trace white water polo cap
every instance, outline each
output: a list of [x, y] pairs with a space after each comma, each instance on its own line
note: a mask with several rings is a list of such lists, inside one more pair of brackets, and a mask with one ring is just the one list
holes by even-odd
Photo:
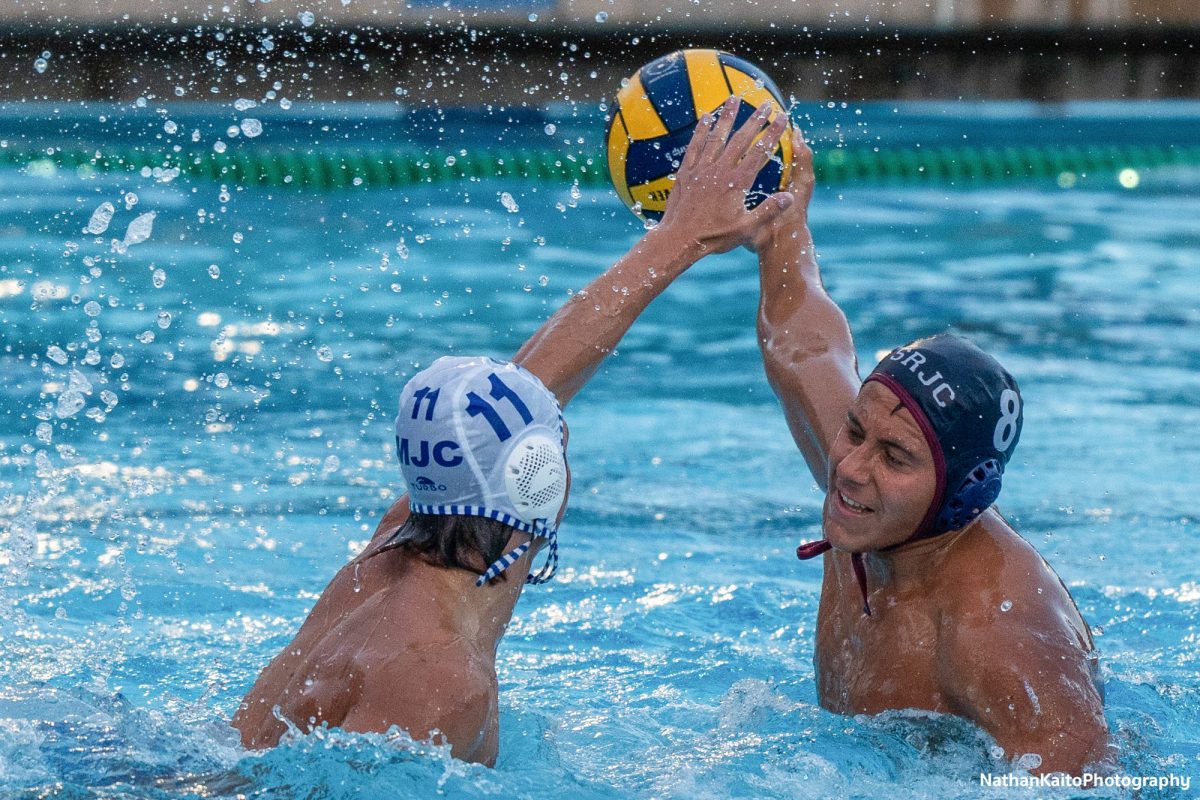
[[[397, 454], [410, 494], [410, 509], [417, 514], [486, 517], [548, 541], [547, 561], [538, 573], [527, 576], [528, 583], [542, 583], [552, 578], [557, 566], [557, 516], [566, 497], [567, 480], [561, 408], [555, 396], [529, 371], [512, 363], [484, 357], [442, 357], [409, 380], [402, 391], [395, 426]], [[522, 557], [532, 543], [527, 542], [498, 558], [476, 582], [481, 587]]]

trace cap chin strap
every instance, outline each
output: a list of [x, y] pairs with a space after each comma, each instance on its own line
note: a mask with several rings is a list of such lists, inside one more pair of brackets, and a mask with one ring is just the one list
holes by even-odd
[[531, 547], [533, 539], [540, 536], [549, 540], [547, 558], [541, 570], [536, 574], [529, 574], [526, 578], [526, 584], [542, 584], [551, 580], [556, 572], [558, 561], [557, 529], [547, 526], [543, 520], [535, 520], [530, 540], [519, 545], [503, 555], [490, 565], [486, 571], [477, 578], [476, 587], [482, 587], [497, 577], [521, 558]]
[[548, 543], [547, 559], [537, 574], [531, 574], [526, 577], [526, 583], [535, 585], [549, 582], [555, 575], [558, 564], [558, 545], [556, 528], [543, 527]]
[[[862, 597], [864, 614], [868, 616], [872, 615], [869, 604], [865, 567], [860, 553], [851, 553], [851, 560], [852, 566]], [[800, 545], [797, 549], [797, 557], [802, 560], [807, 560], [819, 556], [832, 549], [832, 545], [826, 538], [816, 541]]]

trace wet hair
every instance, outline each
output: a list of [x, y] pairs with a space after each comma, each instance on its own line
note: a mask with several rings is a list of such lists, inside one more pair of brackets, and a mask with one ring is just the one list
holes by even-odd
[[[449, 569], [460, 569], [476, 574], [481, 574], [504, 553], [504, 549], [516, 529], [498, 521], [483, 517], [459, 515], [435, 515], [414, 513], [384, 543], [367, 556], [372, 557], [389, 550], [399, 549], [405, 554], [419, 558], [433, 566]], [[496, 579], [505, 580], [506, 574], [501, 572]]]

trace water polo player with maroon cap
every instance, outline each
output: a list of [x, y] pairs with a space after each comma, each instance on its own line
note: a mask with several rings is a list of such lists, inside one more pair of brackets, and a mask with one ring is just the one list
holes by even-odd
[[798, 133], [794, 138], [793, 205], [756, 236], [752, 245], [759, 257], [762, 291], [758, 325], [765, 370], [812, 475], [824, 491], [823, 539], [799, 547], [801, 559], [825, 555], [814, 663], [821, 706], [841, 714], [876, 713], [891, 709], [917, 709], [957, 715], [973, 721], [993, 737], [1008, 758], [1037, 773], [1080, 771], [1108, 756], [1108, 739], [1091, 633], [1065, 586], [1047, 563], [992, 506], [1021, 431], [1023, 407], [1017, 383], [998, 363], [965, 338], [941, 333], [896, 349], [862, 382], [847, 319], [823, 288], [806, 215], [814, 184], [811, 152]]

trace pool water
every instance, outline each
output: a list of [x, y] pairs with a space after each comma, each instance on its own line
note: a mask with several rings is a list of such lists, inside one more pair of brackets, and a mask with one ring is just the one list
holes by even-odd
[[[0, 687], [0, 795], [22, 797], [428, 797], [861, 797], [940, 798], [1131, 795], [979, 787], [979, 773], [1008, 772], [984, 735], [959, 719], [898, 712], [874, 718], [837, 717], [818, 708], [811, 665], [821, 566], [795, 560], [794, 545], [819, 535], [821, 501], [761, 371], [754, 330], [758, 286], [754, 255], [741, 251], [700, 263], [657, 301], [568, 410], [574, 485], [555, 582], [525, 591], [499, 654], [502, 754], [495, 770], [455, 762], [441, 749], [382, 736], [321, 732], [261, 754], [242, 751], [226, 721], [260, 670], [289, 640], [337, 567], [359, 550], [402, 487], [389, 432], [399, 390], [408, 376], [444, 353], [510, 356], [552, 311], [622, 254], [643, 231], [610, 192], [497, 180], [321, 195], [202, 182], [8, 168], [0, 172]], [[1074, 184], [973, 189], [935, 186], [819, 188], [811, 216], [828, 286], [851, 320], [864, 366], [882, 349], [951, 325], [999, 356], [1022, 383], [1028, 418], [1000, 507], [1064, 578], [1096, 635], [1122, 773], [1200, 777], [1197, 543], [1200, 405], [1200, 200], [1193, 175], [1145, 174], [1134, 192], [1101, 175]], [[977, 108], [930, 111], [927, 107], [867, 109], [912, 138], [981, 127]], [[82, 233], [103, 201], [115, 207], [104, 234]], [[815, 122], [818, 147], [860, 129]], [[1079, 109], [1067, 120], [1104, 128], [1104, 109]], [[1019, 131], [1030, 111], [1019, 107], [992, 123]], [[522, 136], [542, 137], [542, 120], [521, 121]]]

